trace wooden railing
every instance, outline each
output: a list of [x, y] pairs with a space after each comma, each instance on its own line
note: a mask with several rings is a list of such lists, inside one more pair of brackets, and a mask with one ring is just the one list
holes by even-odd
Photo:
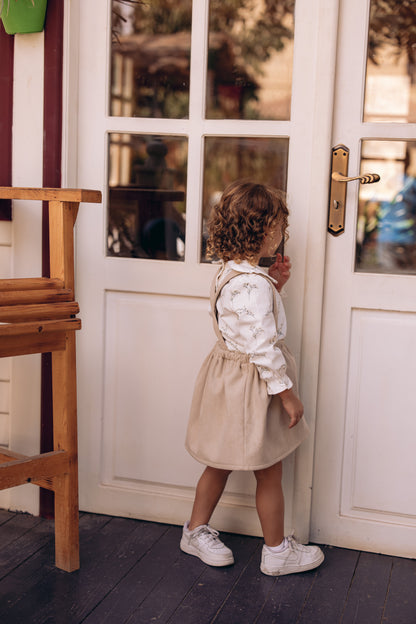
[[101, 203], [101, 192], [76, 189], [39, 189], [0, 187], [0, 199], [38, 200], [49, 202], [50, 278], [0, 279], [0, 357], [18, 356], [22, 354], [52, 352], [52, 378], [54, 451], [29, 457], [0, 446], [0, 490], [29, 482], [54, 491], [55, 497], [55, 562], [57, 567], [70, 572], [79, 569], [78, 485], [76, 373], [75, 330], [81, 329], [81, 320], [76, 318], [79, 308], [74, 296], [74, 243], [73, 230], [80, 202]]

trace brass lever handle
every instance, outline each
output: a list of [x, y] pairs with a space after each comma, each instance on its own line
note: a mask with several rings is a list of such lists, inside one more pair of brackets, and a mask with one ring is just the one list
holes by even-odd
[[340, 182], [351, 182], [349, 181], [359, 180], [361, 184], [368, 184], [378, 182], [380, 179], [380, 175], [371, 173], [369, 174], [364, 174], [359, 176], [351, 177], [347, 177], [338, 172], [333, 172], [331, 177], [333, 181]]
[[345, 224], [345, 211], [347, 188], [346, 182], [355, 180], [359, 180], [361, 184], [368, 184], [378, 182], [381, 177], [377, 174], [364, 174], [359, 176], [347, 177], [348, 169], [349, 150], [344, 144], [339, 144], [332, 148], [331, 170], [330, 183], [330, 198], [328, 212], [328, 232], [335, 236], [342, 234]]

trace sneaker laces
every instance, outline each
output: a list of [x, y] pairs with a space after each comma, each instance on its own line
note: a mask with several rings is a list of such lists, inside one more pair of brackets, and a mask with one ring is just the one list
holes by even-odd
[[221, 544], [221, 543], [218, 537], [219, 536], [219, 532], [208, 525], [203, 525], [196, 530], [193, 536], [199, 539], [205, 543], [214, 545], [215, 544]]
[[286, 538], [288, 546], [292, 551], [304, 551], [308, 550], [306, 546], [297, 542], [293, 534]]

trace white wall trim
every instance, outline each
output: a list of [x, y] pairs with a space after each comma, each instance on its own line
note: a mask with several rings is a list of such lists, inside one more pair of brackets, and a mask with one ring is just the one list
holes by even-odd
[[79, 89], [78, 85], [79, 75], [79, 0], [72, 0], [64, 3], [63, 62], [63, 73], [62, 88], [63, 92], [62, 105], [62, 188], [77, 188], [78, 152], [78, 97]]
[[[15, 35], [14, 67], [12, 170], [12, 186], [33, 187], [42, 187], [43, 141], [44, 33]], [[38, 454], [40, 447], [40, 354], [12, 358], [11, 365], [10, 409], [10, 446], [13, 450], [29, 455]], [[13, 208], [11, 262], [11, 277], [38, 277], [41, 273], [42, 245], [42, 207], [40, 202], [24, 201], [13, 201]], [[39, 489], [32, 485], [26, 485], [6, 490], [5, 497], [7, 502], [1, 500], [9, 509], [29, 512], [35, 515], [39, 514]]]

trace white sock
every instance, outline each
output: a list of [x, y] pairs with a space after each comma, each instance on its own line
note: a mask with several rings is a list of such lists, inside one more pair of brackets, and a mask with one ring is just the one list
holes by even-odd
[[281, 552], [286, 549], [287, 545], [287, 541], [286, 538], [283, 538], [283, 540], [280, 545], [274, 546], [267, 546], [265, 543], [266, 548], [271, 552], [274, 553]]
[[191, 533], [199, 528], [201, 527], [199, 526], [207, 526], [205, 525], [200, 525], [191, 530], [189, 527], [189, 521], [187, 521], [184, 526], [185, 531], [189, 533]]

